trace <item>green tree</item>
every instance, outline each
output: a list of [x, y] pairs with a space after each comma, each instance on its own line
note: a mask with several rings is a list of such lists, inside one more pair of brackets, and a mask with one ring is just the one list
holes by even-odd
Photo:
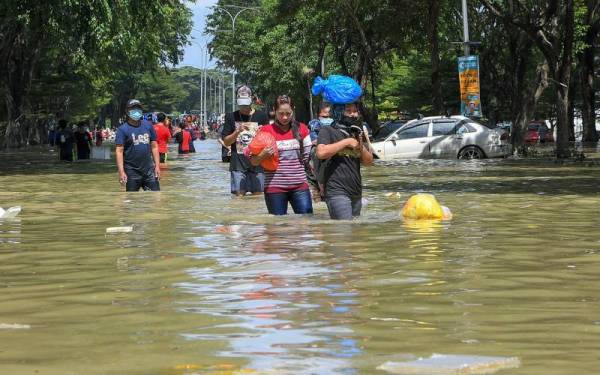
[[[180, 59], [191, 29], [191, 13], [183, 1], [146, 1], [102, 0], [93, 2], [65, 0], [34, 1], [8, 0], [0, 3], [0, 69], [0, 91], [5, 99], [4, 108], [0, 116], [7, 121], [4, 134], [7, 146], [14, 140], [19, 140], [17, 124], [30, 110], [33, 85], [44, 80], [44, 74], [81, 79], [91, 83], [79, 86], [101, 98], [112, 97], [112, 106], [103, 112], [112, 112], [113, 119], [120, 114], [128, 96], [135, 92], [137, 79], [142, 73], [155, 70], [168, 64], [176, 64]], [[78, 100], [84, 97], [80, 92], [64, 93]], [[100, 105], [96, 100], [90, 100], [87, 104]]]

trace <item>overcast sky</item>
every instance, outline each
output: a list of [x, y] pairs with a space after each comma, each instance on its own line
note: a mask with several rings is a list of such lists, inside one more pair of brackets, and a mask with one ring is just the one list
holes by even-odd
[[[202, 34], [205, 28], [206, 16], [213, 12], [209, 7], [217, 4], [217, 0], [197, 0], [195, 4], [189, 3], [188, 7], [193, 11], [193, 21], [194, 23], [192, 33], [192, 45], [186, 47], [185, 50], [184, 58], [180, 66], [187, 65], [201, 67], [202, 63], [201, 56], [202, 53], [200, 45], [205, 45], [210, 40], [207, 36], [203, 36]], [[209, 66], [214, 66], [214, 61], [210, 61]]]

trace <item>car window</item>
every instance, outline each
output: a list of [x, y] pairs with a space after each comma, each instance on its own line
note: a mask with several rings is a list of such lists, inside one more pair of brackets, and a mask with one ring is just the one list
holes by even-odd
[[427, 137], [428, 132], [429, 122], [420, 123], [405, 129], [401, 130], [397, 133], [399, 140], [405, 139], [409, 139]]
[[446, 135], [453, 134], [456, 123], [455, 121], [441, 121], [437, 122], [433, 122], [433, 128], [432, 135], [435, 136]]
[[476, 130], [474, 127], [466, 123], [464, 123], [460, 125], [456, 131], [456, 134], [461, 134], [475, 132]]
[[398, 130], [401, 126], [405, 124], [405, 122], [401, 122], [400, 121], [396, 122], [392, 122], [388, 123], [381, 127], [374, 137], [373, 141], [378, 141], [385, 140], [389, 135]]

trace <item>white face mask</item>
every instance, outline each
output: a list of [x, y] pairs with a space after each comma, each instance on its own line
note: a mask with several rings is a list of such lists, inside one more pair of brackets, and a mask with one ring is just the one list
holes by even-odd
[[319, 122], [320, 121], [322, 126], [328, 126], [332, 124], [334, 120], [331, 118], [319, 118]]

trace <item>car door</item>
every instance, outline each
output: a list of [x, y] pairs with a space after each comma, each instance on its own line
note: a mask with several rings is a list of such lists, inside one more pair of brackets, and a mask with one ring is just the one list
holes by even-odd
[[389, 137], [385, 142], [384, 149], [386, 159], [427, 157], [429, 152], [428, 143], [428, 138], [430, 122], [427, 120], [400, 129]]
[[461, 140], [456, 137], [457, 121], [456, 119], [445, 119], [433, 120], [432, 125], [432, 136], [429, 143], [430, 149], [430, 156], [434, 158], [442, 158], [455, 157], [457, 152], [453, 151], [460, 145]]

